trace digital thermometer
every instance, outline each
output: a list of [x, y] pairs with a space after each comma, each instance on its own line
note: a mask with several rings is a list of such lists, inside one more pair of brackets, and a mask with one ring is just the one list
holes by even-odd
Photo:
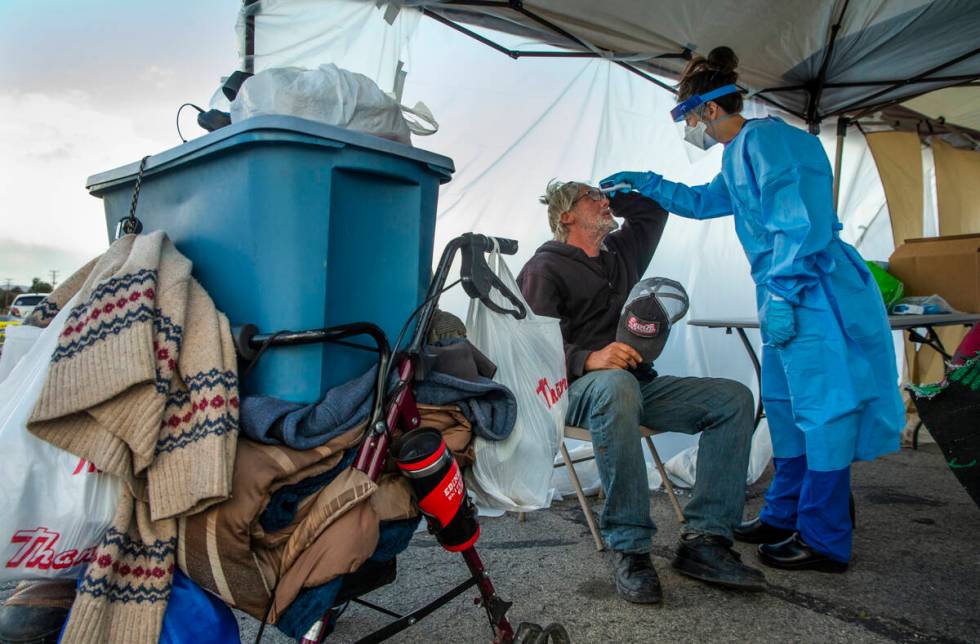
[[626, 182], [620, 182], [613, 185], [607, 186], [600, 186], [600, 192], [607, 194], [611, 194], [623, 189], [630, 190], [634, 189], [632, 185]]

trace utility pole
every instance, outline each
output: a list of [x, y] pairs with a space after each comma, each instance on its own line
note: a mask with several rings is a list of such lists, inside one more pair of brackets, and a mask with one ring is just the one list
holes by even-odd
[[7, 299], [10, 299], [11, 287], [12, 282], [11, 278], [5, 278], [6, 288], [4, 294], [2, 305], [4, 308], [9, 305]]
[[52, 278], [51, 285], [53, 289], [56, 286], [57, 282], [57, 275], [60, 271], [52, 269], [54, 270], [50, 270], [51, 278]]

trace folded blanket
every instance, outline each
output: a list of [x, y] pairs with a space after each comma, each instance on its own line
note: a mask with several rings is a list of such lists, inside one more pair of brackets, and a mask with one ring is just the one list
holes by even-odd
[[484, 439], [498, 441], [506, 439], [512, 431], [516, 421], [517, 407], [516, 399], [511, 391], [501, 384], [482, 377], [475, 381], [464, 380], [438, 372], [431, 372], [423, 382], [416, 383], [415, 394], [418, 403], [437, 405], [457, 405], [470, 423], [475, 433]]
[[241, 430], [244, 436], [265, 444], [286, 445], [294, 449], [311, 449], [364, 422], [369, 413], [376, 376], [376, 366], [355, 379], [328, 390], [322, 399], [314, 404], [302, 404], [265, 396], [250, 396], [243, 398], [241, 406]]
[[[376, 371], [374, 367], [363, 375], [328, 391], [320, 402], [306, 405], [264, 396], [251, 396], [243, 399], [241, 410], [241, 433], [251, 439], [266, 444], [286, 445], [295, 449], [310, 449], [367, 420], [371, 408]], [[458, 405], [478, 435], [488, 440], [503, 440], [509, 436], [516, 420], [517, 406], [513, 393], [503, 385], [480, 375], [471, 380], [457, 377], [433, 370], [420, 382], [415, 383], [416, 403], [438, 405]], [[486, 365], [481, 362], [480, 370], [486, 370]], [[454, 356], [460, 350], [453, 348]]]

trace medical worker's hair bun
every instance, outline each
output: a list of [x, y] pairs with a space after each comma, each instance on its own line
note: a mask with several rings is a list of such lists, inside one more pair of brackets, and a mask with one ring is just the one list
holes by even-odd
[[707, 67], [713, 71], [724, 73], [729, 73], [734, 72], [738, 65], [738, 59], [734, 51], [730, 48], [726, 46], [720, 46], [711, 50], [706, 58]]
[[[738, 58], [733, 50], [726, 46], [720, 46], [711, 50], [707, 57], [696, 55], [690, 60], [681, 75], [678, 85], [678, 101], [682, 101], [695, 95], [702, 94], [726, 85], [735, 84], [739, 74], [735, 71], [738, 65]], [[742, 95], [735, 93], [718, 98], [715, 102], [731, 115], [742, 110]]]

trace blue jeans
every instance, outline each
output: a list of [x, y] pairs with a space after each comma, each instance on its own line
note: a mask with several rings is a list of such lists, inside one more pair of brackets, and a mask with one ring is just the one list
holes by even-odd
[[742, 384], [726, 379], [662, 376], [641, 384], [634, 376], [623, 370], [591, 371], [572, 383], [568, 391], [570, 404], [566, 423], [590, 429], [597, 464], [606, 499], [600, 519], [600, 527], [607, 544], [614, 550], [635, 553], [649, 552], [656, 527], [650, 515], [650, 496], [639, 424], [655, 429], [692, 434], [700, 433], [694, 494], [685, 509], [685, 533], [720, 535], [731, 540], [733, 526], [740, 522], [745, 498], [746, 477], [754, 425], [754, 404], [751, 392]]

